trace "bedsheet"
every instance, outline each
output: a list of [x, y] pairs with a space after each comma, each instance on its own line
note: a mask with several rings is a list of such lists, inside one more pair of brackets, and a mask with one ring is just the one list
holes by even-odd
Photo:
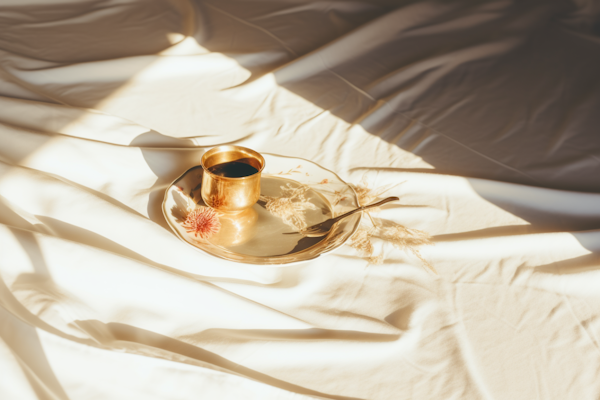
[[[600, 123], [600, 8], [594, 0], [480, 1], [138, 0], [2, 0], [0, 10], [0, 399], [599, 399], [600, 393]], [[197, 165], [206, 149], [225, 143], [311, 160], [339, 174], [345, 181], [402, 199], [363, 220], [364, 225], [394, 223], [431, 234], [434, 245], [418, 246], [420, 254], [439, 274], [430, 273], [414, 253], [384, 240], [372, 239], [380, 264], [347, 245], [327, 255], [299, 265], [266, 266], [241, 264], [218, 259], [188, 246], [171, 233], [160, 208], [166, 187], [187, 168]]]

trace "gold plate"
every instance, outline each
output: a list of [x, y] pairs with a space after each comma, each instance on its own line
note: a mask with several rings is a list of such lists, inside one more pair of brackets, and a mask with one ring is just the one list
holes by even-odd
[[[187, 243], [214, 256], [233, 261], [253, 264], [272, 265], [296, 263], [313, 259], [336, 249], [352, 236], [360, 224], [361, 213], [354, 214], [338, 223], [329, 234], [323, 237], [310, 238], [299, 235], [284, 235], [285, 232], [292, 232], [293, 228], [285, 224], [281, 219], [265, 209], [265, 203], [261, 200], [250, 209], [238, 215], [220, 215], [221, 228], [219, 232], [208, 240], [202, 240], [187, 232], [182, 224], [190, 206], [205, 206], [200, 193], [203, 171], [201, 165], [189, 169], [178, 178], [167, 188], [162, 206], [162, 211], [169, 225], [178, 237]], [[282, 197], [282, 186], [300, 187], [305, 184], [309, 188], [305, 195], [306, 199], [316, 206], [315, 210], [304, 211], [304, 221], [310, 226], [359, 207], [357, 196], [353, 189], [334, 173], [312, 162], [301, 159], [270, 154], [263, 154], [266, 164], [261, 177], [261, 196]]]

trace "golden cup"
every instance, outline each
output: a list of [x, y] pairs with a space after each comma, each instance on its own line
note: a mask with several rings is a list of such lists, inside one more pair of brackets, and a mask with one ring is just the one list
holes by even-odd
[[214, 147], [202, 156], [201, 163], [203, 170], [201, 193], [202, 198], [206, 205], [220, 212], [227, 213], [238, 213], [252, 207], [258, 200], [260, 196], [260, 185], [261, 173], [265, 165], [265, 160], [258, 152], [244, 147], [231, 145]]

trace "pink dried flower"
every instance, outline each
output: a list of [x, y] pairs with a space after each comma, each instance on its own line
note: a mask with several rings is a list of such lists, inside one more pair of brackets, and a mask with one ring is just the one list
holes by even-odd
[[207, 239], [219, 232], [221, 225], [217, 213], [212, 208], [206, 207], [199, 207], [189, 212], [185, 221], [182, 225], [188, 233], [194, 233], [195, 237], [200, 237], [200, 239]]

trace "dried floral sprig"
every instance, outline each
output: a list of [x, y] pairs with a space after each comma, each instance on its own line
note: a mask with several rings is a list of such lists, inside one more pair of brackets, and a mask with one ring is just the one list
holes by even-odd
[[304, 215], [305, 211], [310, 210], [315, 210], [318, 208], [306, 198], [305, 194], [310, 188], [305, 185], [297, 187], [293, 187], [289, 184], [281, 187], [282, 197], [260, 196], [260, 200], [266, 203], [265, 208], [274, 215], [281, 218], [285, 224], [297, 230], [301, 230], [307, 227]]
[[435, 245], [431, 240], [431, 236], [426, 232], [416, 229], [411, 229], [399, 224], [395, 224], [388, 227], [380, 228], [380, 233], [379, 237], [392, 243], [396, 247], [402, 250], [408, 250], [421, 260], [422, 264], [432, 272], [438, 274], [434, 267], [422, 256], [417, 246], [428, 245]]
[[[374, 256], [375, 250], [372, 239], [377, 238], [392, 243], [396, 248], [409, 251], [417, 257], [427, 269], [436, 274], [438, 273], [433, 267], [421, 254], [417, 247], [423, 245], [434, 245], [429, 234], [420, 230], [408, 228], [400, 224], [386, 221], [386, 226], [379, 226], [372, 217], [370, 213], [380, 211], [379, 207], [364, 211], [369, 217], [372, 227], [367, 227], [364, 222], [351, 238], [348, 244], [367, 257], [370, 264], [382, 264], [384, 260], [383, 253]], [[306, 199], [305, 194], [310, 188], [304, 185], [297, 187], [293, 187], [289, 184], [281, 187], [282, 197], [261, 196], [260, 200], [265, 202], [265, 208], [273, 214], [279, 217], [288, 225], [298, 230], [306, 228], [307, 224], [304, 217], [304, 212], [309, 209], [317, 209], [317, 207]], [[351, 185], [358, 196], [359, 206], [370, 204], [378, 199], [385, 193], [400, 184], [390, 185], [378, 188], [370, 188], [365, 174], [359, 185]], [[344, 193], [337, 190], [334, 194], [334, 206], [345, 198]], [[326, 184], [328, 180], [323, 180], [318, 184]]]
[[221, 225], [217, 213], [212, 208], [206, 207], [198, 207], [200, 208], [195, 208], [190, 211], [182, 225], [188, 233], [193, 233], [195, 237], [199, 237], [201, 239], [207, 239], [219, 232]]
[[[359, 205], [364, 206], [372, 203], [380, 198], [384, 194], [390, 190], [403, 183], [403, 182], [398, 183], [393, 185], [387, 185], [376, 189], [374, 188], [370, 188], [368, 183], [366, 173], [362, 178], [360, 183], [356, 185], [354, 184], [350, 184], [356, 193], [358, 198]], [[375, 207], [377, 208], [370, 209], [369, 213], [372, 213], [381, 211], [380, 207]]]
[[349, 241], [349, 245], [363, 254], [368, 258], [370, 264], [378, 265], [383, 263], [384, 258], [382, 253], [376, 256], [373, 256], [374, 251], [374, 247], [371, 239], [372, 239], [375, 228], [368, 229], [361, 226], [354, 234]]
[[[433, 245], [430, 235], [426, 232], [420, 230], [408, 228], [400, 224], [387, 221], [387, 226], [379, 226], [372, 217], [370, 213], [380, 211], [379, 207], [365, 211], [369, 217], [372, 226], [367, 228], [363, 226], [358, 229], [350, 240], [349, 245], [368, 257], [369, 263], [374, 264], [381, 264], [384, 259], [383, 253], [373, 256], [374, 250], [372, 239], [377, 238], [390, 242], [397, 248], [410, 251], [433, 273], [438, 274], [434, 267], [423, 257], [417, 247], [423, 245]], [[351, 185], [357, 194], [358, 200], [360, 205], [367, 205], [378, 199], [385, 193], [403, 182], [390, 186], [384, 186], [376, 189], [370, 187], [365, 173], [359, 185]]]
[[384, 259], [383, 254], [373, 255], [374, 251], [372, 240], [374, 238], [382, 239], [391, 243], [396, 247], [402, 250], [407, 250], [414, 254], [422, 263], [426, 267], [432, 272], [437, 274], [437, 272], [433, 267], [421, 254], [417, 247], [423, 245], [433, 245], [430, 235], [426, 232], [420, 230], [408, 228], [402, 225], [393, 223], [393, 226], [381, 227], [374, 226], [370, 228], [360, 227], [351, 238], [349, 245], [359, 251], [366, 256], [371, 264], [381, 264]]

